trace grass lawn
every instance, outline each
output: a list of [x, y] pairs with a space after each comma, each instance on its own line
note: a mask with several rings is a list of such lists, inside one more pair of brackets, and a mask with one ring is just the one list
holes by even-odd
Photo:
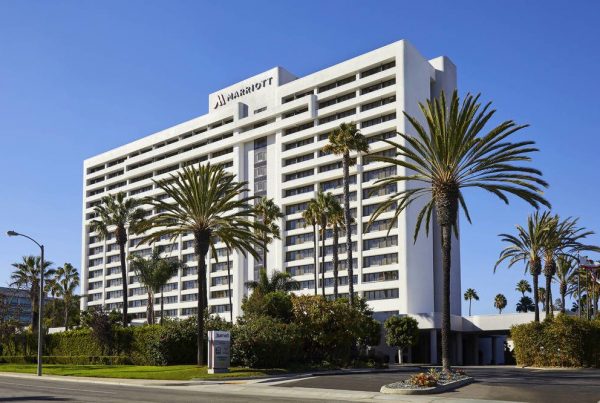
[[[190, 380], [194, 378], [213, 379], [259, 376], [284, 373], [288, 371], [275, 369], [271, 370], [257, 370], [245, 368], [230, 368], [230, 372], [225, 374], [207, 374], [207, 367], [198, 367], [194, 365], [150, 366], [118, 365], [68, 365], [48, 364], [43, 366], [43, 373], [52, 375], [92, 377], [139, 379], [172, 380]], [[36, 364], [0, 364], [0, 372], [30, 373], [32, 374], [36, 373]]]

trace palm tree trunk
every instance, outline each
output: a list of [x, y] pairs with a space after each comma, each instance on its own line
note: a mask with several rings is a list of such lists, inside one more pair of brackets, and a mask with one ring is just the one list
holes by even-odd
[[127, 328], [128, 322], [128, 306], [127, 283], [127, 273], [125, 253], [126, 237], [123, 243], [122, 239], [118, 239], [119, 243], [120, 257], [121, 269], [122, 281], [123, 303], [122, 314], [122, 318], [123, 326]]
[[262, 264], [263, 262], [263, 267], [265, 270], [266, 272], [267, 268], [267, 244], [266, 240], [264, 240], [263, 247], [263, 254], [262, 258], [263, 258]]
[[565, 313], [565, 305], [566, 287], [566, 283], [565, 283], [561, 281], [560, 286], [560, 290], [559, 290], [561, 297], [561, 313]]
[[349, 171], [350, 159], [349, 152], [345, 152], [342, 159], [343, 167], [343, 184], [344, 206], [344, 217], [346, 233], [346, 241], [347, 267], [349, 290], [349, 302], [352, 307], [354, 304], [354, 284], [353, 277], [352, 254], [351, 225], [351, 216], [349, 194]]
[[533, 277], [533, 285], [534, 307], [534, 320], [535, 322], [539, 322], [539, 305], [538, 284], [538, 275], [537, 273], [533, 273], [532, 277]]
[[321, 250], [321, 269], [320, 267], [321, 275], [321, 280], [322, 296], [325, 297], [325, 227], [322, 227], [321, 231], [322, 237], [321, 241], [322, 245]]
[[[443, 284], [442, 313], [441, 343], [442, 345], [442, 366], [444, 371], [450, 370], [450, 334], [451, 330], [450, 317], [450, 281], [451, 259], [451, 229], [450, 225], [444, 225], [441, 229], [441, 235]], [[470, 307], [469, 309], [469, 316], [470, 314]]]
[[313, 237], [314, 253], [314, 295], [318, 295], [318, 238], [318, 232], [316, 229], [316, 225], [313, 225], [313, 231], [314, 239]]
[[197, 310], [197, 365], [201, 367], [204, 363], [204, 353], [203, 349], [204, 345], [204, 332], [205, 328], [204, 317], [204, 311], [207, 307], [207, 291], [206, 268], [206, 263], [205, 259], [209, 248], [210, 233], [206, 232], [198, 232], [194, 234], [195, 238], [195, 250], [197, 257], [198, 266], [197, 279], [198, 287]]
[[551, 289], [551, 283], [552, 277], [548, 275], [545, 276], [546, 284], [545, 309], [546, 317], [548, 317], [552, 316], [552, 310]]
[[[228, 291], [229, 300], [230, 320], [233, 325], [233, 321], [232, 300], [232, 293], [231, 284], [228, 280]], [[226, 250], [227, 268], [227, 276], [229, 280], [230, 277], [230, 256], [229, 249], [227, 246]]]
[[162, 326], [164, 319], [164, 285], [161, 285], [161, 290], [160, 311], [160, 323]]
[[334, 300], [338, 300], [338, 270], [339, 260], [338, 255], [339, 229], [336, 223], [333, 228], [333, 271], [334, 283], [333, 288]]
[[70, 299], [65, 296], [63, 300], [64, 306], [64, 324], [65, 330], [69, 330], [69, 315]]
[[471, 316], [471, 303], [472, 299], [470, 297], [469, 299], [469, 316]]

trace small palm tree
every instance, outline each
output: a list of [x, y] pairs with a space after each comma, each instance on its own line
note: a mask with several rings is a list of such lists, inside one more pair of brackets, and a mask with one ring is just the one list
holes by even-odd
[[283, 215], [279, 207], [275, 203], [273, 199], [262, 197], [255, 206], [255, 212], [257, 217], [267, 229], [267, 231], [258, 230], [257, 236], [262, 241], [261, 245], [263, 254], [262, 259], [263, 267], [267, 269], [267, 245], [271, 243], [273, 239], [280, 239], [280, 229], [277, 221], [284, 216]]
[[146, 211], [141, 208], [142, 203], [139, 199], [127, 198], [124, 192], [105, 196], [101, 199], [101, 203], [93, 209], [97, 218], [91, 221], [89, 225], [90, 230], [97, 232], [101, 239], [107, 239], [109, 235], [113, 234], [119, 247], [121, 268], [123, 301], [122, 318], [122, 323], [125, 328], [128, 324], [128, 317], [127, 313], [128, 309], [127, 278], [126, 253], [125, 249], [128, 238], [128, 234], [133, 234], [140, 233], [143, 227]]
[[533, 168], [520, 165], [523, 161], [530, 161], [530, 153], [537, 151], [531, 141], [510, 142], [509, 137], [526, 126], [520, 126], [512, 121], [506, 121], [486, 133], [482, 133], [487, 122], [492, 118], [494, 111], [489, 110], [490, 103], [482, 108], [478, 101], [480, 97], [468, 94], [461, 104], [457, 91], [454, 91], [448, 105], [445, 94], [425, 105], [419, 104], [426, 126], [421, 125], [420, 120], [404, 112], [406, 118], [415, 130], [416, 136], [400, 132], [401, 142], [384, 140], [397, 149], [397, 157], [373, 156], [374, 160], [390, 163], [399, 167], [398, 174], [377, 181], [379, 189], [401, 182], [410, 182], [380, 205], [370, 219], [369, 224], [386, 210], [395, 206], [395, 219], [419, 198], [424, 198], [424, 205], [417, 216], [415, 228], [415, 242], [424, 220], [427, 235], [435, 212], [441, 236], [442, 290], [442, 328], [441, 333], [443, 370], [450, 370], [450, 292], [452, 231], [458, 238], [458, 216], [461, 207], [468, 221], [471, 221], [463, 191], [470, 188], [479, 188], [491, 193], [508, 204], [510, 196], [516, 196], [537, 208], [541, 204], [548, 205], [540, 190], [548, 184], [541, 179], [541, 172]]
[[500, 234], [502, 241], [508, 244], [501, 254], [494, 268], [494, 272], [502, 262], [508, 261], [508, 268], [519, 262], [525, 262], [525, 271], [529, 270], [533, 281], [533, 293], [535, 313], [534, 318], [534, 322], [539, 322], [539, 302], [538, 283], [539, 277], [542, 273], [542, 257], [544, 246], [545, 238], [548, 232], [549, 212], [540, 213], [537, 211], [528, 216], [526, 227], [516, 225], [517, 235], [505, 234]]
[[478, 294], [477, 293], [474, 289], [470, 288], [468, 288], [464, 294], [464, 300], [467, 301], [468, 299], [469, 303], [469, 316], [471, 316], [471, 304], [473, 299], [477, 301], [479, 300]]
[[501, 314], [503, 309], [507, 306], [507, 301], [506, 297], [502, 294], [497, 294], [494, 300], [494, 307], [499, 310], [500, 315]]
[[55, 277], [50, 281], [51, 292], [55, 297], [63, 298], [64, 308], [64, 326], [66, 330], [69, 330], [69, 315], [74, 299], [76, 290], [80, 283], [80, 279], [78, 271], [70, 263], [66, 263], [61, 267], [57, 268], [55, 272]]
[[207, 284], [206, 257], [209, 249], [215, 251], [215, 240], [220, 240], [230, 248], [247, 252], [257, 259], [261, 256], [254, 246], [263, 242], [257, 236], [257, 229], [265, 232], [269, 229], [261, 223], [257, 222], [255, 210], [250, 204], [256, 197], [243, 195], [249, 192], [246, 182], [237, 182], [234, 175], [230, 174], [220, 165], [213, 165], [209, 163], [196, 168], [189, 166], [176, 174], [171, 174], [169, 178], [155, 181], [156, 186], [175, 202], [171, 203], [155, 198], [146, 200], [160, 212], [149, 220], [146, 229], [156, 230], [145, 237], [142, 242], [155, 242], [166, 236], [173, 238], [191, 233], [194, 237], [194, 244], [198, 268], [197, 276], [198, 288], [197, 319], [198, 328], [197, 341], [197, 361], [199, 366], [204, 363], [203, 343], [205, 330], [204, 325], [204, 312], [207, 307]]
[[163, 290], [169, 279], [176, 275], [179, 269], [182, 269], [186, 266], [176, 258], [162, 258], [159, 248], [153, 248], [151, 256], [147, 259], [140, 256], [134, 255], [130, 256], [131, 266], [139, 278], [141, 283], [145, 286], [148, 295], [147, 310], [147, 320], [148, 324], [155, 324], [154, 300], [156, 293], [160, 292], [160, 316], [161, 324], [163, 323], [164, 299]]
[[323, 147], [323, 151], [342, 156], [343, 176], [344, 214], [344, 222], [346, 233], [347, 263], [349, 290], [349, 301], [350, 305], [354, 305], [354, 287], [353, 278], [351, 226], [352, 220], [350, 206], [350, 200], [349, 181], [350, 179], [349, 168], [353, 161], [350, 157], [350, 154], [355, 152], [359, 154], [369, 152], [369, 145], [367, 140], [359, 131], [355, 123], [343, 123], [329, 135], [329, 143]]
[[534, 302], [531, 298], [527, 296], [523, 296], [519, 301], [516, 306], [516, 311], [521, 313], [532, 312], [535, 310]]
[[317, 247], [318, 240], [318, 234], [317, 227], [319, 223], [319, 215], [313, 203], [309, 203], [306, 210], [302, 212], [302, 217], [304, 221], [304, 227], [312, 226], [313, 232], [313, 250], [314, 272], [314, 295], [317, 295], [318, 291], [318, 245]]
[[523, 279], [517, 283], [516, 288], [515, 290], [522, 293], [523, 298], [524, 297], [526, 292], [531, 292], [532, 290], [530, 284], [527, 280]]
[[259, 280], [245, 282], [247, 287], [257, 293], [266, 294], [279, 291], [288, 292], [293, 290], [297, 290], [300, 288], [300, 284], [296, 281], [292, 279], [290, 274], [286, 272], [274, 271], [270, 278], [268, 277], [267, 272], [264, 268], [261, 268], [259, 272]]
[[333, 243], [333, 265], [334, 287], [334, 299], [337, 300], [339, 295], [338, 289], [339, 267], [339, 258], [338, 254], [339, 246], [339, 230], [344, 224], [344, 209], [336, 199], [332, 197], [329, 214], [329, 223], [332, 227]]
[[546, 309], [546, 297], [547, 293], [545, 288], [543, 287], [539, 287], [538, 290], [538, 299], [537, 297], [538, 303], [537, 301], [538, 305], [540, 302], [542, 305], [542, 310], [545, 311]]
[[561, 312], [564, 313], [565, 311], [565, 301], [567, 293], [569, 290], [569, 285], [573, 283], [576, 278], [574, 259], [568, 256], [560, 255], [557, 259], [557, 271], [556, 273], [559, 285], [559, 290], [561, 301]]
[[331, 193], [318, 192], [315, 198], [308, 202], [308, 209], [314, 212], [319, 229], [319, 233], [321, 238], [321, 282], [322, 295], [325, 296], [325, 251], [326, 231], [332, 203], [334, 203], [335, 199]]
[[[15, 269], [10, 276], [11, 282], [9, 286], [27, 289], [29, 294], [29, 298], [32, 306], [31, 326], [34, 331], [37, 329], [38, 323], [39, 312], [40, 276], [41, 256], [23, 256], [21, 262], [11, 264]], [[44, 280], [45, 284], [43, 292], [44, 298], [49, 287], [50, 282], [56, 271], [48, 268], [54, 263], [45, 260], [43, 268], [44, 272]]]

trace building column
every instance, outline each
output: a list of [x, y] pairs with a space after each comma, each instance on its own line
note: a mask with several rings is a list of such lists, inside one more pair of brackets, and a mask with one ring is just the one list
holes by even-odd
[[433, 364], [437, 364], [439, 363], [438, 359], [437, 338], [437, 329], [431, 329], [430, 332], [430, 363]]

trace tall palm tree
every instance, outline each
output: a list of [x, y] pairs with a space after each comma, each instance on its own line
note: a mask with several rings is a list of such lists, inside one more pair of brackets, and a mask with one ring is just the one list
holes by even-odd
[[[40, 276], [40, 272], [41, 260], [40, 256], [28, 255], [30, 256], [23, 256], [21, 262], [11, 264], [15, 269], [10, 276], [11, 282], [9, 286], [27, 289], [32, 307], [31, 325], [34, 332], [37, 329], [39, 312]], [[49, 281], [54, 275], [56, 271], [48, 268], [54, 263], [45, 260], [43, 268], [44, 274], [44, 281], [46, 285], [43, 290], [44, 297], [48, 288]]]
[[339, 295], [338, 289], [339, 269], [339, 258], [338, 254], [339, 246], [339, 230], [344, 224], [344, 210], [340, 203], [333, 197], [330, 207], [329, 216], [329, 223], [332, 227], [333, 247], [333, 266], [334, 288], [333, 292], [334, 294], [334, 300], [337, 300]]
[[494, 303], [494, 307], [499, 310], [500, 315], [501, 314], [503, 309], [507, 306], [507, 301], [506, 297], [502, 294], [498, 294], [495, 296]]
[[326, 233], [331, 206], [335, 201], [333, 194], [329, 193], [318, 192], [315, 198], [309, 201], [307, 208], [314, 212], [319, 229], [319, 233], [321, 238], [321, 266], [320, 270], [321, 274], [321, 283], [322, 295], [325, 296], [325, 249]]
[[557, 259], [557, 269], [556, 273], [559, 286], [559, 290], [561, 301], [561, 312], [565, 314], [565, 301], [567, 293], [569, 290], [569, 285], [573, 283], [576, 278], [575, 268], [575, 264], [574, 259], [568, 256], [564, 255], [560, 255]]
[[302, 216], [304, 223], [304, 227], [312, 226], [313, 234], [313, 250], [314, 272], [314, 295], [317, 295], [318, 291], [318, 245], [317, 247], [318, 239], [318, 233], [317, 228], [319, 221], [319, 215], [313, 203], [309, 203], [305, 211], [303, 211]]
[[366, 138], [359, 131], [355, 123], [343, 123], [328, 136], [329, 143], [323, 147], [323, 151], [342, 156], [343, 176], [344, 214], [344, 222], [346, 233], [347, 263], [349, 290], [349, 301], [350, 305], [354, 305], [354, 287], [353, 276], [352, 253], [351, 225], [352, 219], [350, 205], [349, 179], [350, 180], [349, 168], [353, 161], [350, 157], [350, 154], [355, 152], [359, 154], [369, 152], [369, 145]]
[[78, 271], [69, 263], [65, 263], [62, 267], [58, 267], [55, 272], [55, 277], [50, 281], [51, 292], [55, 297], [63, 298], [64, 308], [64, 326], [66, 330], [69, 330], [69, 315], [74, 299], [76, 290], [80, 283], [80, 279]]
[[531, 298], [527, 296], [523, 296], [519, 301], [516, 306], [516, 311], [524, 313], [529, 312], [533, 312], [535, 309], [534, 303]]
[[405, 181], [409, 183], [381, 204], [370, 219], [369, 225], [384, 211], [395, 206], [395, 219], [416, 200], [423, 197], [425, 202], [417, 217], [415, 229], [415, 242], [423, 221], [428, 235], [432, 216], [435, 212], [434, 224], [438, 226], [441, 233], [442, 279], [443, 285], [441, 338], [442, 342], [442, 364], [445, 371], [450, 369], [450, 288], [451, 266], [451, 237], [453, 231], [458, 237], [458, 212], [461, 207], [470, 223], [470, 218], [463, 193], [464, 189], [479, 188], [491, 193], [507, 203], [511, 194], [537, 207], [541, 204], [548, 205], [547, 201], [543, 198], [541, 188], [548, 185], [541, 178], [541, 171], [519, 164], [524, 161], [529, 161], [531, 153], [537, 150], [531, 141], [510, 142], [510, 136], [526, 126], [520, 126], [512, 121], [506, 121], [485, 133], [481, 132], [494, 114], [489, 103], [482, 109], [478, 96], [467, 94], [462, 104], [455, 90], [448, 105], [445, 94], [425, 104], [419, 105], [427, 126], [422, 126], [418, 118], [403, 113], [416, 132], [416, 136], [399, 132], [402, 142], [385, 141], [397, 149], [397, 157], [376, 156], [372, 159], [393, 164], [400, 167], [398, 174], [377, 181], [379, 188]]
[[479, 299], [477, 292], [473, 289], [471, 288], [468, 288], [464, 294], [464, 300], [467, 301], [468, 299], [469, 303], [469, 316], [471, 316], [471, 304], [473, 299], [475, 299], [477, 302]]
[[502, 251], [494, 268], [494, 272], [502, 262], [507, 261], [509, 268], [518, 262], [525, 262], [525, 271], [529, 270], [533, 280], [534, 318], [534, 322], [539, 322], [539, 299], [538, 284], [539, 276], [542, 272], [542, 256], [544, 248], [545, 237], [547, 236], [548, 229], [547, 224], [550, 213], [548, 212], [540, 213], [537, 211], [528, 216], [526, 227], [516, 225], [517, 235], [505, 234], [500, 234], [501, 240], [509, 245]]
[[94, 207], [94, 212], [97, 218], [91, 221], [89, 225], [90, 230], [97, 232], [101, 239], [107, 239], [109, 235], [113, 234], [119, 247], [121, 270], [123, 299], [122, 322], [125, 328], [128, 324], [128, 301], [127, 286], [126, 247], [128, 238], [128, 234], [133, 234], [140, 233], [143, 226], [146, 211], [141, 208], [142, 202], [134, 198], [127, 198], [124, 192], [115, 193], [102, 197], [100, 205]]
[[545, 288], [543, 287], [539, 287], [538, 290], [538, 297], [537, 300], [539, 301], [537, 302], [542, 304], [542, 308], [545, 312], [546, 310], [546, 297], [547, 293]]
[[163, 322], [163, 315], [164, 299], [163, 290], [169, 279], [177, 274], [178, 270], [186, 266], [175, 258], [166, 258], [162, 257], [159, 248], [154, 247], [151, 255], [147, 258], [133, 254], [130, 256], [131, 266], [139, 280], [145, 287], [148, 295], [147, 304], [147, 320], [148, 324], [155, 324], [155, 319], [154, 302], [156, 293], [161, 292], [160, 309], [160, 313], [161, 325]]
[[160, 212], [149, 220], [146, 229], [155, 231], [145, 237], [142, 242], [154, 242], [165, 236], [173, 238], [190, 233], [194, 235], [194, 244], [198, 267], [197, 277], [198, 287], [197, 318], [198, 327], [197, 342], [197, 365], [202, 365], [204, 361], [203, 344], [205, 330], [204, 325], [204, 312], [207, 307], [207, 287], [206, 256], [209, 250], [215, 251], [215, 240], [218, 239], [233, 249], [248, 251], [255, 259], [261, 256], [254, 246], [261, 243], [256, 234], [256, 230], [268, 231], [267, 227], [256, 221], [256, 214], [250, 203], [254, 200], [255, 196], [244, 196], [249, 190], [246, 182], [237, 182], [234, 175], [229, 173], [220, 165], [207, 164], [196, 167], [188, 166], [176, 174], [171, 174], [169, 178], [153, 181], [168, 197], [174, 199], [174, 204], [155, 198], [147, 200]]
[[527, 280], [523, 279], [517, 283], [516, 288], [515, 290], [522, 293], [523, 298], [524, 297], [526, 292], [531, 292], [532, 290], [530, 284]]
[[261, 245], [263, 254], [262, 258], [263, 267], [267, 269], [267, 245], [271, 243], [273, 239], [280, 239], [280, 229], [277, 221], [284, 216], [283, 215], [278, 205], [271, 199], [265, 197], [261, 197], [255, 207], [255, 212], [257, 217], [268, 230], [269, 231], [263, 231], [259, 229], [257, 235], [262, 242]]
[[264, 268], [261, 268], [259, 272], [259, 279], [257, 280], [245, 282], [247, 287], [257, 293], [266, 294], [279, 291], [288, 292], [294, 290], [298, 290], [300, 286], [298, 282], [292, 279], [290, 274], [286, 272], [274, 271], [270, 278]]

